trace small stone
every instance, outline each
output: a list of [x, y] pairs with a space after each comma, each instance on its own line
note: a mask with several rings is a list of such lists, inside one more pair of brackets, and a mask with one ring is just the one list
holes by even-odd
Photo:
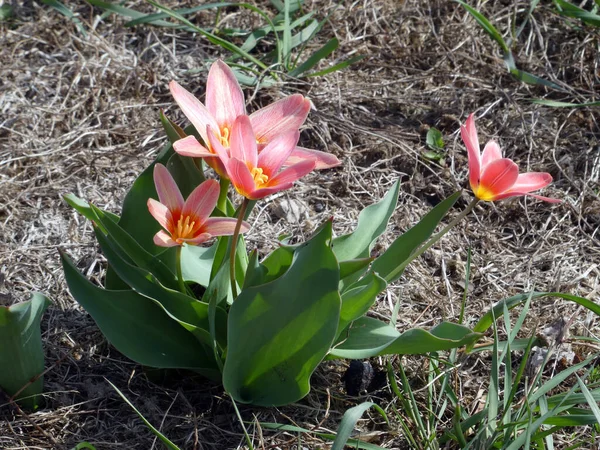
[[308, 209], [304, 203], [295, 199], [282, 199], [275, 203], [273, 209], [273, 213], [278, 217], [285, 220], [291, 224], [297, 224], [302, 222], [308, 218]]

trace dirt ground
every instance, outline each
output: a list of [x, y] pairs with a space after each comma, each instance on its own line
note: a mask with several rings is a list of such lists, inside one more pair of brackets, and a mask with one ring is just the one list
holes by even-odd
[[[598, 301], [600, 262], [600, 133], [598, 108], [552, 108], [531, 103], [536, 98], [581, 102], [598, 100], [600, 30], [556, 15], [550, 2], [541, 2], [513, 46], [519, 67], [563, 85], [565, 93], [523, 84], [508, 75], [496, 46], [459, 4], [443, 0], [370, 0], [339, 2], [305, 0], [305, 10], [332, 15], [314, 43], [315, 48], [335, 35], [342, 43], [334, 58], [355, 54], [367, 55], [362, 61], [341, 72], [254, 92], [247, 88], [251, 110], [295, 91], [309, 96], [315, 106], [302, 133], [301, 144], [335, 153], [343, 162], [342, 167], [309, 175], [282, 198], [299, 198], [308, 208], [309, 220], [297, 225], [276, 216], [276, 196], [255, 209], [247, 246], [267, 251], [283, 231], [304, 237], [331, 215], [338, 235], [352, 228], [361, 208], [381, 198], [399, 177], [402, 181], [399, 205], [382, 245], [412, 225], [440, 199], [467, 185], [467, 156], [457, 131], [470, 112], [476, 112], [481, 141], [494, 138], [522, 170], [549, 171], [556, 180], [543, 194], [564, 200], [556, 206], [525, 198], [479, 205], [470, 217], [412, 265], [375, 307], [379, 317], [390, 317], [394, 302], [401, 301], [398, 329], [434, 325], [444, 318], [455, 321], [459, 315], [468, 246], [472, 248], [472, 285], [467, 302], [467, 325], [472, 325], [493, 302], [530, 289], [567, 292]], [[214, 58], [230, 56], [200, 37], [184, 32], [144, 26], [125, 28], [123, 18], [112, 15], [100, 19], [102, 12], [81, 1], [67, 2], [84, 23], [88, 37], [53, 9], [30, 1], [14, 3], [17, 19], [0, 23], [0, 296], [9, 303], [25, 300], [33, 290], [47, 294], [53, 302], [41, 323], [46, 354], [45, 405], [27, 416], [0, 398], [0, 449], [68, 449], [85, 440], [100, 449], [150, 449], [162, 446], [105, 380], [115, 383], [155, 426], [184, 449], [246, 448], [231, 402], [220, 387], [190, 373], [153, 374], [126, 359], [108, 344], [89, 315], [69, 296], [56, 250], [63, 247], [87, 275], [100, 281], [106, 264], [97, 251], [91, 225], [65, 204], [60, 196], [70, 192], [116, 213], [133, 180], [166, 142], [157, 114], [161, 108], [183, 125], [183, 118], [169, 94], [167, 83], [173, 78], [202, 98], [208, 66]], [[345, 409], [370, 398], [389, 412], [396, 402], [386, 388], [375, 396], [348, 397], [341, 380], [347, 361], [324, 363], [313, 376], [311, 393], [299, 403], [284, 408], [241, 408], [257, 448], [324, 448], [328, 444], [313, 436], [270, 431], [258, 426], [258, 422], [275, 422], [334, 432]], [[564, 301], [549, 299], [534, 303], [525, 329], [531, 333], [560, 317], [573, 318], [572, 335], [599, 335], [599, 319]], [[361, 438], [386, 448], [408, 448], [399, 428], [386, 426], [379, 417], [367, 414], [359, 424]], [[520, 24], [530, 2], [475, 2], [503, 33]], [[461, 383], [474, 392], [485, 382], [487, 358], [476, 354], [469, 369], [461, 372]], [[447, 146], [441, 163], [424, 158], [426, 132], [431, 125], [442, 131]], [[229, 26], [250, 26], [255, 18], [232, 7], [221, 19]], [[422, 374], [422, 357], [404, 358], [409, 375], [417, 381]], [[565, 447], [587, 436], [583, 429], [559, 437]], [[193, 18], [198, 24], [210, 26], [214, 17], [205, 11]], [[472, 196], [466, 189], [453, 214], [466, 205]], [[125, 3], [147, 9], [140, 0]]]

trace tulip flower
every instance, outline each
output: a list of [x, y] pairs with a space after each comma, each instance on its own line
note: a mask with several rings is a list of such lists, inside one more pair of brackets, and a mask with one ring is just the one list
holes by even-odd
[[560, 200], [540, 196], [530, 193], [549, 185], [552, 181], [552, 177], [549, 173], [533, 172], [519, 174], [518, 165], [510, 159], [502, 157], [501, 151], [497, 143], [489, 140], [481, 154], [473, 113], [471, 114], [465, 124], [461, 126], [461, 137], [468, 151], [469, 173], [469, 181], [474, 194], [479, 199], [485, 201], [494, 201], [517, 196], [528, 195], [549, 202], [560, 202]]
[[[207, 81], [206, 96], [206, 105], [202, 104], [196, 97], [172, 80], [169, 86], [175, 100], [202, 138], [203, 145], [192, 135], [173, 143], [175, 151], [184, 156], [204, 158], [221, 176], [226, 176], [226, 172], [221, 162], [216, 156], [215, 150], [209, 139], [208, 126], [214, 136], [225, 149], [229, 149], [233, 123], [238, 116], [246, 114], [243, 92], [232, 71], [226, 64], [219, 60], [211, 65]], [[311, 106], [310, 101], [299, 94], [294, 94], [271, 104], [251, 114], [250, 119], [254, 133], [254, 138], [258, 145], [258, 152], [262, 151], [268, 143], [278, 136], [298, 130], [305, 121]], [[338, 158], [329, 153], [299, 147], [295, 147], [289, 156], [289, 161], [284, 161], [284, 165], [288, 166], [310, 157], [315, 160], [316, 169], [330, 168], [340, 164]]]
[[[150, 213], [164, 229], [157, 233], [154, 238], [154, 243], [159, 246], [166, 247], [181, 246], [185, 243], [192, 245], [198, 245], [215, 236], [233, 235], [236, 223], [236, 219], [231, 218], [209, 217], [216, 205], [219, 195], [219, 183], [215, 180], [208, 180], [197, 186], [185, 201], [176, 183], [166, 167], [157, 163], [154, 168], [154, 181], [160, 202], [154, 199], [149, 199], [147, 203]], [[244, 221], [241, 226], [241, 232], [248, 231], [249, 225]]]
[[224, 165], [231, 182], [240, 194], [250, 200], [257, 200], [279, 191], [291, 188], [294, 182], [316, 168], [316, 161], [312, 158], [303, 158], [298, 162], [280, 171], [284, 164], [296, 147], [299, 136], [299, 131], [290, 131], [276, 137], [267, 144], [259, 154], [254, 131], [249, 116], [238, 116], [233, 125], [229, 153], [209, 127], [208, 139], [211, 145], [216, 151]]

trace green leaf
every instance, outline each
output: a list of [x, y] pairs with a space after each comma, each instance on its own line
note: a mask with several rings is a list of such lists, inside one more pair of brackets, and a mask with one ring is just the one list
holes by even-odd
[[[100, 0], [87, 0], [90, 4], [106, 11], [114, 13], [121, 15], [125, 17], [129, 17], [133, 19], [140, 19], [144, 18], [149, 15], [123, 6]], [[169, 22], [160, 20], [155, 20], [153, 25], [173, 28], [178, 26], [177, 25]]]
[[338, 261], [344, 261], [369, 257], [376, 240], [385, 230], [390, 217], [392, 215], [397, 203], [400, 184], [398, 179], [382, 200], [375, 204], [368, 206], [361, 211], [358, 218], [358, 225], [354, 232], [346, 235], [335, 238], [332, 245], [333, 250]]
[[43, 3], [52, 7], [61, 14], [74, 23], [81, 34], [85, 37], [88, 37], [84, 26], [80, 19], [67, 7], [64, 4], [57, 0], [42, 0], [42, 4]]
[[[67, 194], [63, 196], [63, 197], [66, 202], [77, 211], [89, 220], [93, 222], [97, 222], [98, 218], [95, 213], [92, 209], [89, 203], [79, 198], [73, 194]], [[119, 216], [109, 212], [103, 211], [108, 218], [114, 222], [119, 222]], [[100, 229], [106, 234], [106, 229], [99, 224]]]
[[394, 354], [421, 354], [461, 347], [480, 338], [482, 334], [476, 333], [461, 325], [445, 322], [440, 324], [428, 331], [418, 328], [408, 330], [401, 334], [394, 328], [376, 319], [368, 317], [362, 317], [352, 323], [350, 327], [340, 337], [341, 343], [330, 351], [329, 358], [339, 358], [364, 359], [379, 355]]
[[[50, 302], [43, 294], [33, 293], [30, 300], [9, 306], [0, 306], [0, 368], [0, 387], [11, 397], [19, 393], [17, 398], [20, 404], [29, 409], [36, 409], [43, 389], [44, 355], [40, 327], [41, 318]], [[33, 383], [29, 384], [34, 377], [39, 377]]]
[[546, 106], [562, 108], [563, 107], [569, 108], [586, 107], [595, 107], [600, 106], [600, 101], [589, 102], [581, 103], [575, 103], [556, 101], [544, 99], [532, 99], [532, 103], [538, 104]]
[[105, 290], [92, 284], [78, 271], [68, 257], [61, 251], [61, 258], [66, 280], [72, 295], [89, 313], [108, 340], [118, 351], [139, 364], [160, 368], [186, 368], [195, 370], [210, 378], [219, 380], [220, 376], [212, 356], [207, 354], [206, 350], [194, 336], [169, 317], [159, 305], [133, 291], [115, 291]]
[[372, 402], [365, 402], [347, 410], [343, 416], [337, 431], [337, 435], [330, 450], [344, 450], [357, 422], [362, 416], [366, 410], [373, 407], [384, 419], [389, 426], [389, 421], [384, 410], [376, 404]]
[[308, 57], [301, 65], [297, 66], [289, 72], [289, 77], [299, 77], [306, 72], [311, 69], [316, 65], [323, 59], [327, 57], [334, 51], [338, 48], [339, 44], [337, 38], [332, 38], [325, 44]]
[[598, 405], [598, 401], [590, 391], [583, 380], [578, 376], [576, 375], [577, 380], [583, 394], [592, 412], [596, 419], [597, 423], [600, 423], [600, 409]]
[[225, 363], [223, 379], [225, 388], [236, 401], [258, 405], [284, 405], [298, 400], [306, 395], [310, 389], [310, 376], [329, 349], [335, 337], [340, 308], [340, 297], [338, 291], [339, 267], [330, 246], [331, 236], [331, 222], [327, 222], [319, 233], [296, 250], [293, 261], [287, 272], [272, 282], [244, 289], [233, 303], [229, 313], [227, 358]]
[[375, 301], [378, 294], [387, 288], [387, 282], [376, 273], [371, 272], [363, 278], [349, 287], [342, 295], [342, 305], [340, 315], [340, 319], [338, 327], [338, 335], [347, 327], [349, 323], [357, 319], [366, 314]]
[[205, 287], [209, 286], [212, 265], [216, 250], [217, 244], [215, 243], [209, 247], [205, 247], [186, 245], [183, 246], [181, 256], [181, 260], [182, 274], [185, 281], [192, 281]]
[[583, 9], [564, 0], [554, 0], [554, 2], [559, 8], [559, 13], [565, 16], [579, 19], [585, 23], [596, 27], [600, 27], [600, 16], [589, 11]]
[[501, 48], [504, 54], [510, 53], [510, 49], [502, 37], [500, 33], [491, 23], [486, 17], [474, 8], [469, 5], [461, 0], [455, 0], [460, 4], [466, 9], [479, 24], [484, 30]]
[[144, 423], [151, 431], [154, 434], [163, 442], [168, 449], [173, 450], [180, 450], [179, 448], [149, 422], [137, 409], [117, 387], [111, 382], [107, 380], [108, 382], [124, 401], [131, 407]]
[[405, 269], [406, 263], [413, 252], [429, 238], [441, 220], [462, 194], [458, 191], [437, 205], [424, 217], [414, 226], [395, 240], [386, 251], [375, 260], [372, 265], [371, 270], [378, 273], [382, 277], [389, 283], [393, 282], [399, 278]]
[[[165, 287], [146, 270], [129, 264], [115, 249], [115, 245], [103, 235], [97, 232], [96, 236], [106, 258], [120, 278], [126, 282], [136, 292], [147, 297], [161, 306], [168, 315], [186, 329], [192, 333], [205, 345], [212, 346], [209, 330], [208, 304], [197, 300], [176, 290]], [[226, 313], [220, 309], [219, 322], [219, 330], [221, 334], [221, 341], [225, 343]]]
[[305, 75], [308, 77], [314, 77], [321, 76], [341, 70], [365, 58], [366, 55], [358, 55], [353, 57], [346, 59], [339, 63], [325, 69], [316, 72], [312, 72]]
[[358, 272], [362, 273], [368, 266], [372, 262], [374, 258], [368, 257], [364, 258], [360, 258], [343, 261], [339, 262], [340, 268], [340, 279], [350, 277]]
[[540, 85], [548, 87], [557, 90], [561, 91], [565, 91], [565, 89], [559, 85], [555, 83], [525, 71], [519, 69], [515, 67], [509, 67], [509, 71], [514, 77], [523, 82], [527, 84], [534, 85]]
[[9, 19], [14, 16], [14, 12], [13, 8], [10, 4], [6, 3], [5, 3], [1, 5], [0, 6], [0, 22], [7, 21], [7, 19]]
[[[162, 19], [166, 19], [170, 16], [165, 13], [155, 13], [142, 16], [138, 18], [125, 23], [125, 26], [130, 27], [148, 23], [154, 25], [164, 26]], [[220, 2], [216, 3], [213, 3], [201, 5], [189, 8], [183, 8], [173, 11], [183, 16], [189, 15], [199, 11], [216, 8], [232, 6], [236, 5], [235, 3], [225, 2]], [[165, 22], [172, 26], [174, 25], [171, 23]]]
[[428, 131], [426, 137], [426, 144], [430, 149], [435, 150], [442, 150], [444, 147], [443, 135], [437, 128], [431, 127]]

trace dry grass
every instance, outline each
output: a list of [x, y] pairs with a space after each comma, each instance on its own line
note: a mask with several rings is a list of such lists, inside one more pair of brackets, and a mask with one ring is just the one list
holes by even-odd
[[[290, 224], [275, 217], [273, 199], [256, 208], [249, 246], [268, 250], [279, 233], [291, 231], [305, 237], [325, 218], [333, 216], [338, 234], [351, 228], [361, 208], [381, 197], [399, 176], [403, 180], [398, 208], [384, 244], [416, 222], [437, 200], [466, 185], [466, 154], [456, 131], [469, 112], [476, 111], [481, 135], [498, 140], [507, 155], [528, 169], [550, 171], [556, 181], [545, 193], [565, 200], [558, 207], [524, 199], [481, 205], [471, 217], [407, 270], [404, 276], [377, 305], [377, 314], [389, 317], [394, 301], [401, 301], [399, 328], [426, 326], [458, 317], [467, 246], [473, 247], [473, 288], [468, 299], [467, 322], [472, 325], [493, 301], [532, 289], [570, 292], [597, 301], [600, 265], [600, 147], [597, 109], [554, 109], [531, 104], [532, 97], [561, 98], [543, 88], [522, 85], [507, 74], [492, 42], [457, 4], [445, 1], [367, 0], [341, 3], [319, 38], [338, 37], [343, 47], [337, 55], [357, 51], [368, 57], [348, 70], [305, 82], [296, 82], [256, 94], [252, 108], [295, 90], [307, 94], [316, 105], [302, 137], [304, 145], [335, 152], [344, 162], [342, 168], [310, 176], [287, 195], [304, 200], [311, 216], [306, 224]], [[105, 266], [96, 249], [91, 226], [63, 203], [60, 196], [71, 191], [103, 208], [117, 211], [132, 181], [165, 142], [158, 120], [159, 107], [181, 121], [166, 86], [173, 77], [201, 96], [209, 60], [221, 54], [202, 38], [151, 27], [123, 28], [123, 20], [112, 16], [95, 24], [100, 12], [81, 2], [72, 3], [90, 30], [87, 39], [53, 10], [28, 2], [17, 5], [17, 21], [0, 24], [0, 112], [0, 295], [12, 302], [25, 300], [32, 290], [47, 293], [54, 301], [43, 322], [47, 364], [45, 407], [27, 417], [5, 403], [0, 408], [0, 449], [70, 448], [80, 441], [90, 440], [99, 448], [148, 449], [161, 446], [108, 386], [105, 377], [121, 388], [147, 418], [184, 449], [219, 449], [245, 447], [230, 402], [220, 387], [186, 373], [148, 373], [113, 350], [87, 314], [72, 299], [66, 289], [56, 250], [64, 247], [86, 274], [100, 279]], [[518, 63], [524, 69], [568, 85], [572, 98], [591, 101], [599, 82], [598, 31], [557, 17], [548, 5], [539, 5], [516, 45]], [[242, 408], [259, 448], [298, 448], [298, 436], [260, 429], [258, 421], [297, 424], [306, 428], [336, 429], [341, 413], [358, 401], [345, 395], [340, 378], [345, 362], [324, 363], [313, 378], [313, 391], [301, 403], [280, 409]], [[572, 332], [598, 334], [598, 321], [566, 302], [545, 300], [534, 305], [527, 328], [533, 330], [560, 317], [575, 317]], [[406, 448], [401, 434], [373, 417], [361, 423], [362, 437], [387, 448]], [[529, 2], [481, 2], [484, 11], [504, 31], [516, 13], [519, 19]], [[443, 131], [448, 148], [443, 166], [422, 158], [426, 131], [432, 125]], [[477, 392], [482, 360], [473, 356], [472, 371], [463, 373], [462, 384]], [[307, 10], [329, 11], [333, 2], [307, 1]], [[232, 13], [226, 19], [230, 25], [248, 24], [249, 15]], [[318, 448], [325, 444], [310, 436], [302, 436], [302, 448]], [[413, 377], [420, 377], [420, 358], [406, 360]], [[388, 409], [393, 399], [385, 390], [376, 401]], [[198, 15], [200, 24], [209, 16]]]

